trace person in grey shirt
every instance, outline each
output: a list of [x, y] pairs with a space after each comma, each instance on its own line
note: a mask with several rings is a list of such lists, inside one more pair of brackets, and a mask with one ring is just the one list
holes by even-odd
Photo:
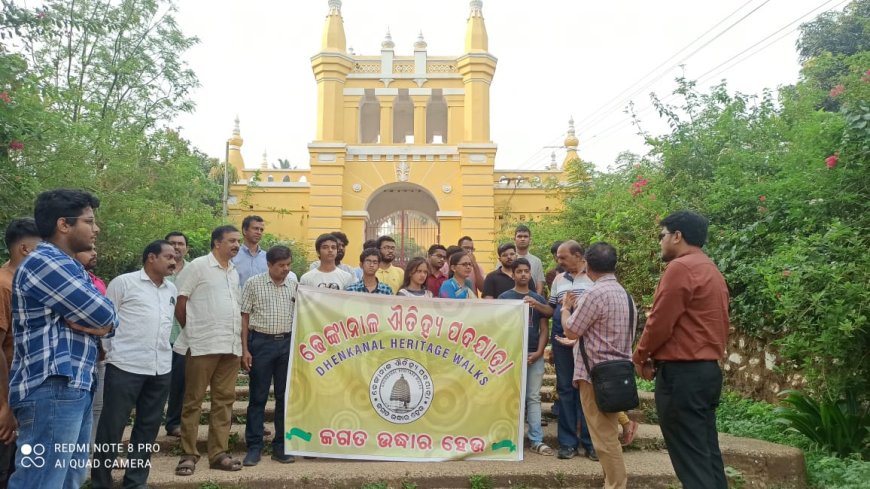
[[521, 224], [516, 227], [515, 232], [514, 242], [516, 246], [517, 258], [524, 258], [528, 260], [531, 265], [532, 278], [535, 284], [535, 289], [538, 294], [542, 294], [545, 282], [545, 278], [542, 261], [537, 257], [529, 252], [529, 248], [531, 240], [531, 232], [528, 226]]

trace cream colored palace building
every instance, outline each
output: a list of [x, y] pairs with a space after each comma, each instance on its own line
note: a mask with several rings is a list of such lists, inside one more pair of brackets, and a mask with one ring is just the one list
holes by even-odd
[[[320, 52], [310, 58], [317, 89], [317, 122], [315, 139], [308, 145], [310, 169], [274, 169], [264, 162], [259, 169], [246, 169], [241, 150], [243, 142], [238, 122], [228, 143], [228, 160], [240, 178], [230, 189], [230, 219], [240, 222], [245, 215], [256, 214], [265, 218], [267, 232], [308, 244], [313, 256], [313, 242], [319, 234], [342, 229], [351, 241], [345, 262], [354, 267], [364, 240], [391, 233], [398, 241], [412, 241], [424, 250], [434, 243], [453, 245], [464, 234], [473, 237], [479, 262], [490, 270], [495, 262], [495, 238], [514, 226], [559, 211], [561, 203], [550, 185], [566, 179], [562, 169], [554, 162], [544, 171], [494, 170], [497, 147], [490, 137], [490, 88], [498, 61], [489, 51], [481, 0], [470, 1], [464, 52], [457, 56], [430, 56], [422, 34], [413, 45], [413, 56], [399, 56], [388, 32], [378, 56], [357, 55], [347, 49], [340, 0], [329, 0]], [[568, 130], [566, 162], [577, 159], [573, 120]]]

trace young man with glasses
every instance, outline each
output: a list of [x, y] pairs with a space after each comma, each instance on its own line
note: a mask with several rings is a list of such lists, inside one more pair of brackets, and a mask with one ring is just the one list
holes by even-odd
[[[9, 481], [9, 488], [60, 487], [80, 487], [86, 479], [94, 384], [94, 368], [97, 357], [97, 337], [113, 335], [118, 322], [113, 304], [95, 288], [81, 264], [73, 258], [75, 254], [92, 248], [100, 229], [94, 219], [94, 210], [99, 207], [99, 199], [88, 192], [66, 189], [56, 189], [40, 193], [35, 202], [34, 219], [40, 235], [44, 240], [20, 265], [13, 280], [12, 314], [15, 356], [10, 381], [9, 403], [19, 424], [18, 445], [31, 447], [32, 452], [18, 451], [15, 471]], [[75, 446], [75, 450], [55, 451], [62, 446]], [[34, 456], [43, 461], [42, 465], [33, 464]]]
[[393, 289], [388, 285], [380, 281], [376, 275], [380, 265], [380, 252], [374, 248], [369, 248], [362, 251], [360, 258], [360, 265], [363, 271], [363, 277], [358, 281], [346, 287], [346, 291], [388, 295], [394, 295]]
[[377, 278], [382, 282], [389, 286], [393, 290], [398, 290], [401, 286], [404, 276], [404, 269], [391, 265], [396, 257], [397, 246], [395, 240], [389, 236], [381, 236], [377, 241], [377, 247], [380, 253], [380, 265], [377, 274]]
[[442, 271], [446, 263], [448, 257], [446, 247], [440, 244], [433, 244], [429, 249], [427, 262], [429, 273], [426, 280], [426, 289], [436, 295], [445, 281], [449, 278], [447, 274]]

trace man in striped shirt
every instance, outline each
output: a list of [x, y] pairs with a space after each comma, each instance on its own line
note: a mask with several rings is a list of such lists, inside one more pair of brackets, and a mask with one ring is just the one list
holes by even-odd
[[[99, 199], [88, 192], [66, 189], [56, 189], [40, 193], [35, 202], [34, 217], [38, 231], [44, 240], [19, 266], [13, 282], [12, 313], [15, 355], [11, 373], [9, 403], [19, 424], [17, 468], [9, 480], [9, 488], [60, 487], [81, 487], [86, 477], [87, 448], [91, 432], [94, 368], [97, 355], [97, 336], [112, 335], [118, 321], [112, 302], [97, 291], [82, 265], [72, 257], [77, 253], [92, 248], [99, 230], [93, 211], [99, 207]], [[57, 446], [74, 446], [76, 450], [54, 451]], [[22, 447], [30, 447], [27, 454]]]
[[274, 418], [275, 436], [272, 442], [272, 459], [282, 463], [294, 463], [294, 456], [284, 454], [284, 395], [286, 388], [294, 302], [296, 295], [297, 281], [289, 277], [292, 260], [291, 250], [285, 246], [275, 245], [266, 252], [267, 272], [252, 276], [243, 288], [241, 303], [242, 325], [241, 335], [242, 347], [242, 366], [249, 374], [249, 404], [247, 409], [246, 444], [248, 451], [243, 462], [245, 466], [255, 466], [260, 462], [263, 445], [265, 408], [271, 383], [274, 378], [275, 405]]
[[[616, 269], [617, 255], [615, 248], [608, 243], [600, 242], [592, 245], [585, 253], [588, 278], [594, 281], [594, 285], [579, 296], [570, 291], [563, 297], [562, 320], [567, 338], [581, 340], [580, 347], [585, 350], [590, 368], [599, 363], [611, 360], [630, 360], [634, 326], [630, 318], [635, 315], [629, 312], [634, 306], [625, 290], [618, 282], [614, 274]], [[627, 475], [618, 436], [618, 413], [606, 413], [599, 410], [591, 382], [591, 378], [581, 354], [576, 357], [573, 380], [579, 389], [585, 417], [604, 472], [606, 489], [624, 489], [627, 484]], [[573, 314], [569, 312], [571, 304], [575, 306]]]

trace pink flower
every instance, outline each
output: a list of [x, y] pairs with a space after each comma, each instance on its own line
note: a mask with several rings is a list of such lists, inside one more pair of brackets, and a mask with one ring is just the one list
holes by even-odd
[[1, 100], [9, 105], [12, 101], [11, 97], [9, 95], [6, 91], [2, 91], [4, 92], [0, 92], [0, 100]]
[[834, 98], [838, 97], [844, 93], [845, 89], [844, 85], [840, 84], [839, 84], [830, 90], [829, 95], [833, 98]]
[[870, 82], [870, 69], [868, 69], [862, 79], [863, 82]]
[[834, 153], [825, 159], [825, 161], [827, 168], [832, 169], [837, 165], [838, 161], [838, 153]]
[[759, 197], [759, 201], [764, 202], [766, 201], [766, 196], [762, 195], [760, 196]]
[[789, 270], [783, 270], [782, 274], [784, 278], [785, 277], [789, 277], [790, 276], [792, 272]]
[[19, 151], [24, 149], [24, 145], [21, 141], [14, 140], [9, 143], [9, 149], [15, 151]]

